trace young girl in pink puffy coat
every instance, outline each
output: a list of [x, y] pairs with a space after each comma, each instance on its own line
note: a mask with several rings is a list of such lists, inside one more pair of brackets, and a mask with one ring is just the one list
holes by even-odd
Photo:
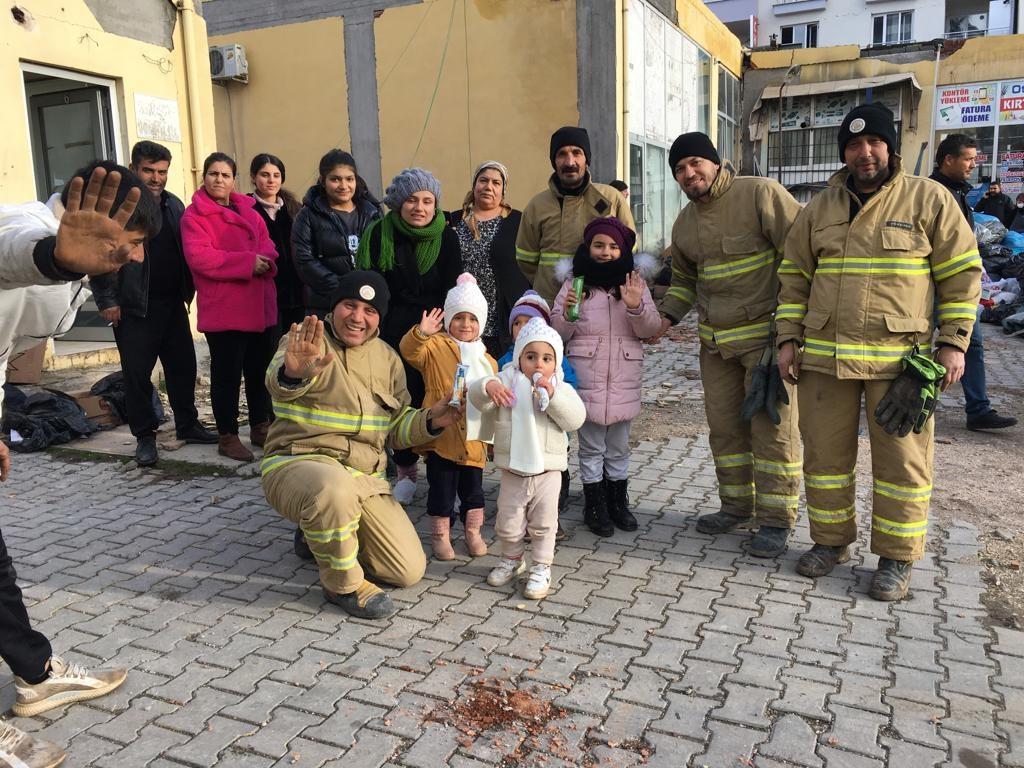
[[[628, 504], [629, 440], [631, 421], [640, 413], [643, 357], [642, 339], [654, 335], [660, 328], [660, 318], [647, 285], [640, 271], [654, 270], [654, 259], [641, 253], [634, 262], [635, 233], [615, 217], [593, 219], [584, 230], [584, 241], [572, 259], [572, 275], [584, 279], [582, 297], [575, 294], [572, 276], [563, 283], [551, 313], [551, 323], [567, 344], [566, 354], [577, 373], [577, 390], [586, 407], [587, 420], [578, 433], [580, 470], [585, 496], [584, 521], [597, 536], [612, 536], [616, 527], [629, 532], [639, 527]], [[572, 306], [579, 304], [578, 319], [570, 319]]]

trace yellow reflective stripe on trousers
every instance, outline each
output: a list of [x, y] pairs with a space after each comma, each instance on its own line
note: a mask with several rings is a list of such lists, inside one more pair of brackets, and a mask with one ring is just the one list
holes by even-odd
[[855, 484], [855, 472], [841, 474], [816, 474], [804, 473], [806, 487], [816, 489], [837, 489], [849, 487]]
[[804, 353], [810, 355], [832, 357], [842, 360], [853, 360], [866, 361], [870, 360], [887, 361], [897, 361], [914, 351], [914, 345], [874, 345], [852, 344], [836, 344], [835, 342], [805, 337]]
[[347, 466], [338, 461], [332, 457], [323, 454], [311, 453], [311, 454], [277, 456], [276, 455], [266, 456], [262, 459], [260, 466], [261, 476], [266, 474], [282, 466], [296, 461], [314, 459], [322, 460], [329, 459], [336, 462], [341, 466], [346, 469], [354, 476], [362, 476], [366, 475], [377, 478], [385, 478], [385, 472], [365, 473]]
[[812, 521], [822, 524], [840, 524], [855, 518], [856, 514], [854, 506], [844, 508], [836, 510], [826, 510], [808, 505], [807, 509], [808, 513], [808, 518]]
[[715, 466], [721, 468], [743, 466], [751, 465], [753, 458], [752, 453], [738, 453], [718, 456], [714, 456], [714, 460]]
[[755, 496], [755, 487], [753, 483], [747, 484], [723, 484], [719, 486], [720, 495], [728, 497], [743, 498]]
[[771, 249], [722, 264], [718, 264], [699, 268], [698, 273], [699, 278], [705, 280], [721, 279], [747, 273], [773, 264], [775, 259], [775, 249]]
[[756, 493], [756, 500], [759, 505], [772, 508], [783, 508], [788, 509], [797, 507], [799, 503], [799, 495], [789, 495], [766, 493]]
[[931, 270], [933, 278], [936, 282], [940, 282], [961, 272], [972, 267], [981, 265], [981, 261], [978, 249], [972, 249], [941, 264], [935, 267]]
[[668, 295], [690, 304], [694, 303], [697, 295], [690, 289], [680, 286], [676, 286], [668, 288], [667, 295]]
[[873, 530], [884, 534], [902, 538], [906, 538], [922, 536], [926, 535], [928, 523], [927, 519], [920, 521], [909, 523], [901, 523], [884, 518], [874, 514], [872, 526]]
[[806, 315], [807, 309], [807, 304], [779, 304], [776, 310], [775, 316], [777, 320], [785, 319], [788, 320], [802, 321]]
[[763, 459], [755, 457], [753, 461], [754, 470], [763, 473], [787, 476], [797, 476], [801, 475], [802, 469], [802, 462], [781, 462]]
[[910, 502], [926, 502], [930, 500], [932, 489], [932, 485], [920, 486], [902, 486], [882, 481], [876, 479], [874, 482], [874, 492], [879, 495], [899, 501]]
[[357, 519], [345, 526], [338, 528], [319, 530], [302, 529], [307, 542], [313, 542], [321, 544], [336, 541], [338, 542], [347, 540], [359, 529], [359, 520]]
[[516, 250], [516, 257], [518, 261], [534, 264], [538, 263], [540, 256], [540, 252], [534, 252], [526, 251], [517, 247]]
[[386, 415], [362, 414], [354, 414], [308, 407], [289, 402], [281, 402], [276, 400], [272, 402], [275, 416], [290, 421], [315, 426], [339, 428], [352, 431], [388, 431], [390, 424], [390, 418]]
[[754, 339], [767, 338], [770, 330], [770, 322], [765, 322], [721, 330], [717, 330], [706, 324], [698, 324], [698, 334], [700, 338], [709, 341], [713, 339], [716, 343], [724, 344]]
[[912, 275], [926, 275], [931, 271], [927, 258], [826, 257], [819, 260], [816, 269], [816, 274], [889, 274]]
[[314, 556], [318, 561], [326, 563], [331, 570], [342, 571], [346, 571], [351, 569], [357, 564], [358, 552], [358, 546], [355, 552], [345, 558], [340, 558], [323, 554], [313, 551]]
[[778, 271], [779, 274], [799, 274], [809, 281], [811, 280], [811, 275], [798, 266], [791, 260], [787, 258], [783, 258], [780, 264]]
[[978, 306], [976, 303], [966, 302], [962, 303], [956, 302], [940, 303], [937, 308], [937, 317], [939, 321], [958, 319], [968, 319], [972, 320], [976, 319]]

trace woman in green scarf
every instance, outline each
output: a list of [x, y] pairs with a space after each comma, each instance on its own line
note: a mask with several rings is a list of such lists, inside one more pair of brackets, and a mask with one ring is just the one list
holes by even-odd
[[[447, 225], [439, 206], [440, 183], [430, 172], [419, 168], [401, 170], [385, 191], [384, 203], [391, 209], [383, 218], [376, 221], [363, 233], [356, 258], [356, 268], [380, 272], [387, 281], [391, 296], [390, 307], [380, 326], [380, 337], [398, 353], [400, 339], [422, 319], [422, 312], [444, 306], [445, 296], [463, 270], [458, 237]], [[417, 476], [417, 455], [410, 450], [397, 450], [394, 454], [399, 480], [395, 487], [395, 499], [403, 504], [411, 502]], [[418, 371], [404, 364], [412, 407], [420, 407], [424, 393], [423, 381]]]

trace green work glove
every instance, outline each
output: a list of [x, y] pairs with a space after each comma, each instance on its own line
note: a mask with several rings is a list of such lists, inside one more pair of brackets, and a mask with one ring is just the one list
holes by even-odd
[[892, 383], [874, 411], [875, 421], [889, 433], [904, 437], [912, 430], [919, 434], [936, 408], [940, 382], [947, 372], [944, 367], [923, 355], [916, 353], [905, 357], [901, 361], [903, 371]]

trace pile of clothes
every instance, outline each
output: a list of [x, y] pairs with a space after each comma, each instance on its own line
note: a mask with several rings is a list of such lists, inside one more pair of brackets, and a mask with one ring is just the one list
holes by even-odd
[[1024, 335], [1024, 297], [1020, 283], [1024, 278], [1024, 233], [1009, 231], [996, 217], [975, 213], [975, 230], [983, 263], [984, 273], [982, 287], [982, 321], [1001, 325], [1005, 333], [1016, 335]]

